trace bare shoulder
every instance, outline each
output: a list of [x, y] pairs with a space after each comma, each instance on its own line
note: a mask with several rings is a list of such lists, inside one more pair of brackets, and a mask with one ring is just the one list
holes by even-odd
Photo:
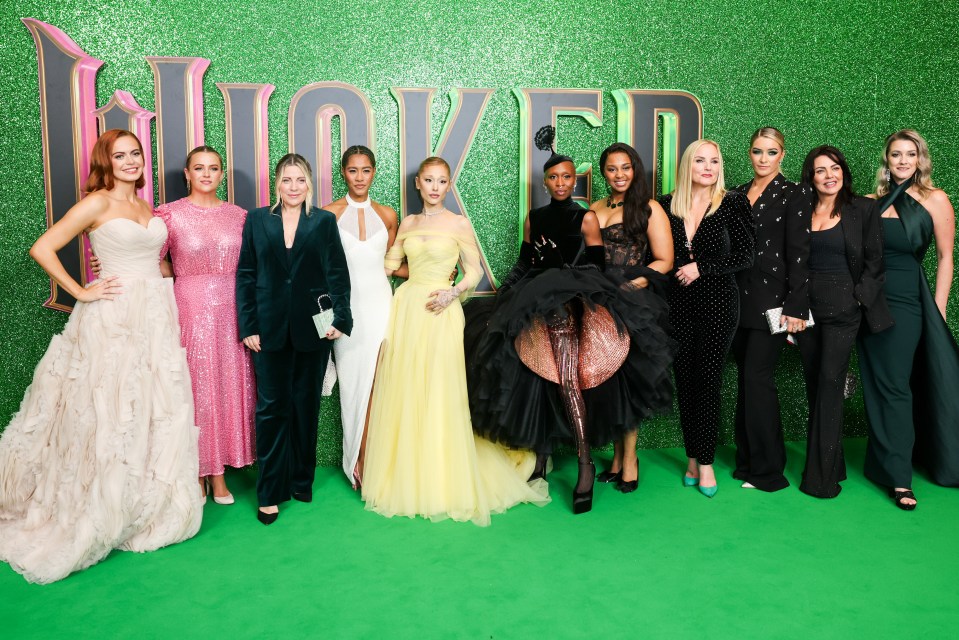
[[99, 214], [105, 213], [111, 206], [111, 201], [103, 189], [89, 194], [75, 204], [72, 210], [86, 213], [95, 212]]
[[941, 189], [935, 189], [923, 200], [923, 204], [931, 204], [935, 206], [951, 206], [951, 201], [945, 191]]
[[954, 217], [954, 211], [953, 206], [946, 192], [940, 189], [934, 189], [921, 203], [930, 213], [934, 219], [938, 218], [942, 218], [950, 220]]
[[323, 209], [324, 209], [334, 214], [338, 220], [346, 208], [347, 203], [345, 198], [341, 198], [324, 206]]
[[456, 224], [458, 228], [463, 229], [469, 229], [471, 232], [473, 229], [473, 225], [470, 221], [470, 219], [463, 215], [458, 215], [456, 220]]
[[651, 198], [648, 202], [651, 214], [651, 218], [661, 216], [665, 220], [666, 213], [664, 208], [660, 204], [657, 200]]
[[413, 229], [418, 225], [419, 219], [419, 215], [406, 215], [400, 223], [399, 228], [400, 231], [405, 231]]
[[[91, 229], [100, 225], [106, 219], [110, 218], [113, 202], [102, 190], [91, 193], [76, 203], [58, 223], [67, 223], [73, 230], [78, 232], [85, 229]], [[145, 202], [143, 206], [148, 207]]]
[[398, 216], [395, 210], [390, 207], [374, 201], [371, 201], [371, 205], [374, 211], [380, 218], [384, 224], [388, 229], [396, 229], [398, 225]]

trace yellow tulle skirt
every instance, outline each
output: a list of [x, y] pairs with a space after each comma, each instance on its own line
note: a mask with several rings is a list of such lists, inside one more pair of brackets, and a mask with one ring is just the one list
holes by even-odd
[[436, 521], [448, 518], [484, 526], [490, 524], [490, 514], [501, 512], [523, 501], [543, 506], [550, 501], [545, 481], [526, 482], [536, 462], [532, 452], [509, 450], [474, 435], [471, 425], [466, 384], [463, 342], [464, 317], [462, 308], [456, 300], [438, 316], [425, 309], [429, 293], [439, 287], [410, 281], [402, 285], [394, 296], [389, 324], [379, 358], [373, 394], [364, 468], [362, 495], [368, 509], [386, 516], [422, 516]]

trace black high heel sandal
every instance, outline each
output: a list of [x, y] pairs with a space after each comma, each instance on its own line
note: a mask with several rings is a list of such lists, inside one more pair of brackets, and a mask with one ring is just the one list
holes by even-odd
[[546, 471], [549, 455], [537, 454], [536, 464], [533, 472], [528, 479], [527, 482], [532, 482], [539, 479], [546, 479]]
[[[588, 468], [591, 475], [590, 485], [588, 491], [580, 492], [574, 489], [573, 496], [573, 508], [574, 514], [578, 514], [585, 513], [591, 510], [592, 506], [593, 490], [593, 484], [595, 480], [595, 467], [592, 461], [588, 463], [579, 463], [579, 476], [582, 477], [584, 468]], [[577, 479], [577, 487], [580, 484], [579, 479]]]
[[[918, 502], [912, 490], [899, 491], [893, 488], [889, 488], [889, 495], [893, 500], [894, 504], [900, 509], [907, 511], [915, 510]], [[912, 503], [907, 503], [902, 500], [909, 499], [916, 501]]]

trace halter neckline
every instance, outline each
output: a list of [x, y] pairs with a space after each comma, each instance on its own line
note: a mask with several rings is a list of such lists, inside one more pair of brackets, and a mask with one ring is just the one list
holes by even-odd
[[368, 197], [364, 202], [358, 202], [354, 200], [347, 194], [346, 196], [347, 204], [357, 209], [362, 209], [371, 207], [371, 201]]

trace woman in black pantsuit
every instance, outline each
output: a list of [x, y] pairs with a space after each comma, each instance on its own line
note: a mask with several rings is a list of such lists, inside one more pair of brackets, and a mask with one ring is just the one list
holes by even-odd
[[725, 190], [721, 152], [717, 144], [708, 140], [698, 140], [687, 147], [681, 159], [675, 192], [659, 200], [669, 217], [675, 252], [676, 282], [669, 290], [670, 320], [680, 345], [674, 365], [681, 422], [688, 463], [683, 480], [685, 486], [699, 485], [700, 492], [710, 498], [718, 491], [713, 467], [720, 417], [722, 371], [739, 316], [739, 300], [734, 273], [751, 265], [753, 257], [754, 229], [749, 202], [743, 194]]
[[[240, 336], [252, 353], [257, 382], [256, 427], [258, 519], [267, 526], [277, 520], [278, 504], [291, 498], [310, 503], [316, 463], [317, 426], [322, 382], [333, 340], [352, 331], [349, 272], [334, 214], [312, 207], [312, 174], [309, 164], [301, 155], [287, 154], [277, 163], [275, 180], [278, 197], [276, 204], [250, 211], [245, 222], [237, 274], [237, 308]], [[322, 311], [320, 297], [333, 306], [333, 325], [321, 335], [312, 317]]]
[[882, 237], [875, 201], [855, 196], [852, 190], [852, 178], [843, 154], [836, 147], [820, 146], [810, 151], [803, 165], [802, 181], [813, 186], [809, 270], [809, 304], [815, 324], [797, 337], [803, 364], [809, 407], [806, 463], [800, 488], [804, 493], [823, 498], [836, 497], [841, 490], [840, 482], [846, 478], [842, 442], [843, 393], [850, 355], [862, 322], [870, 332], [876, 333], [893, 325], [883, 290]]
[[[786, 145], [782, 133], [772, 127], [763, 127], [755, 132], [750, 142], [750, 154], [755, 176], [753, 180], [734, 189], [748, 195], [756, 226], [756, 248], [753, 266], [737, 273], [740, 301], [739, 325], [732, 344], [732, 351], [737, 364], [738, 392], [735, 418], [736, 460], [735, 477], [744, 481], [742, 487], [774, 492], [790, 485], [784, 475], [786, 459], [775, 371], [787, 334], [802, 331], [808, 318], [807, 263], [809, 248], [809, 194], [812, 187], [788, 181], [779, 171]], [[765, 315], [766, 310], [782, 307], [781, 323], [787, 332], [772, 334]]]

